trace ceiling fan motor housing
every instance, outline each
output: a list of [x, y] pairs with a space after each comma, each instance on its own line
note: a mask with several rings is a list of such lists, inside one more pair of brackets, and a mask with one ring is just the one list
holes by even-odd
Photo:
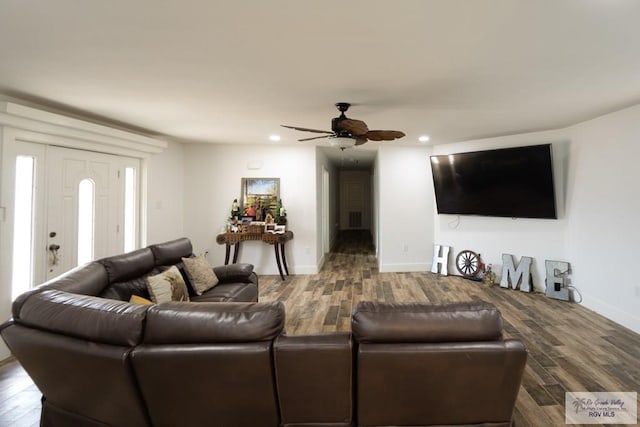
[[335, 104], [337, 109], [341, 112], [340, 116], [332, 119], [332, 127], [331, 125], [332, 130], [337, 136], [342, 137], [349, 137], [352, 135], [349, 131], [339, 128], [339, 123], [343, 120], [347, 118], [345, 112], [350, 108], [350, 103], [344, 102], [339, 102]]
[[350, 132], [344, 129], [340, 129], [339, 124], [339, 123], [345, 119], [347, 118], [343, 116], [341, 117], [337, 117], [332, 119], [332, 123], [331, 127], [333, 132], [338, 136], [343, 137], [348, 137], [352, 136]]

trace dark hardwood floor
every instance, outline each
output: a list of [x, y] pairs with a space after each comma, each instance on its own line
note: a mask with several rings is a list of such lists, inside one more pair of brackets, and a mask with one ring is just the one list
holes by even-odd
[[15, 360], [10, 360], [0, 364], [0, 426], [30, 427], [39, 425], [41, 405], [40, 402], [41, 394], [24, 370]]
[[503, 314], [505, 337], [521, 339], [528, 348], [529, 356], [518, 398], [514, 417], [517, 426], [553, 426], [564, 425], [565, 391], [640, 391], [640, 335], [633, 332], [577, 304], [551, 299], [540, 293], [526, 293], [483, 284], [454, 276], [443, 277], [428, 272], [406, 273], [379, 273], [369, 233], [353, 232], [340, 236], [322, 271], [316, 276], [291, 276], [282, 282], [278, 276], [261, 276], [261, 301], [281, 300], [285, 303], [287, 311], [286, 329], [288, 334], [300, 334], [350, 330], [350, 315], [353, 307], [359, 300], [372, 300], [389, 302], [428, 302], [433, 304], [463, 301], [482, 300], [495, 304]]
[[[338, 239], [321, 272], [316, 275], [292, 275], [282, 281], [279, 276], [260, 276], [260, 301], [280, 300], [285, 303], [287, 312], [286, 327], [288, 335], [350, 330], [350, 316], [353, 305], [362, 299], [391, 302], [420, 302], [439, 303], [478, 300], [494, 303], [504, 315], [505, 336], [521, 339], [528, 348], [529, 356], [518, 398], [514, 418], [518, 426], [564, 426], [564, 391], [640, 391], [640, 335], [633, 332], [579, 305], [550, 299], [539, 293], [527, 293], [488, 286], [453, 276], [443, 277], [427, 272], [405, 273], [378, 273], [370, 235], [365, 232], [343, 233]], [[9, 361], [0, 366], [0, 426], [33, 426], [39, 423], [40, 393], [16, 361]]]

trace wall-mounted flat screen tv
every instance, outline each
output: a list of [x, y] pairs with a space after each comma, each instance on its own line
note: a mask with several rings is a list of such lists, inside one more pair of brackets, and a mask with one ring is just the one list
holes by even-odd
[[471, 215], [500, 217], [557, 219], [552, 162], [551, 144], [539, 145], [430, 156], [437, 208], [438, 214]]

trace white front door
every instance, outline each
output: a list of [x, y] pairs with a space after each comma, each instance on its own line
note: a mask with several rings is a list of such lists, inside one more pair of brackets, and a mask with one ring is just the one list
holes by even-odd
[[47, 222], [46, 231], [48, 255], [49, 259], [46, 280], [54, 277], [78, 265], [122, 251], [122, 235], [120, 231], [123, 215], [120, 211], [122, 192], [119, 176], [119, 157], [111, 155], [50, 146], [47, 152]]
[[80, 264], [135, 248], [138, 242], [139, 192], [139, 159], [20, 141], [4, 149], [2, 176], [7, 203], [2, 213], [6, 220], [2, 223], [3, 235], [2, 252], [10, 255], [0, 262], [4, 271], [0, 276], [11, 283], [13, 297]]

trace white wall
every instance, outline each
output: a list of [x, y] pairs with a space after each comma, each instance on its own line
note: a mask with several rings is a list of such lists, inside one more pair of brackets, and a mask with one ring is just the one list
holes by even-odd
[[380, 272], [421, 271], [429, 270], [433, 243], [434, 200], [429, 158], [431, 147], [382, 145], [378, 151], [377, 170], [378, 193], [379, 233], [378, 263]]
[[373, 203], [372, 212], [372, 235], [376, 258], [379, 256], [379, 231], [380, 226], [379, 221], [380, 212], [379, 203], [380, 198], [379, 191], [380, 186], [379, 175], [379, 167], [378, 154], [376, 154], [372, 170], [372, 205]]
[[147, 167], [147, 179], [146, 188], [147, 200], [146, 211], [142, 213], [146, 218], [146, 240], [144, 237], [142, 246], [172, 240], [184, 236], [184, 179], [184, 144], [176, 142], [170, 142], [166, 150], [162, 153], [153, 155], [145, 160]]
[[[224, 262], [224, 246], [216, 244], [215, 237], [221, 231], [229, 214], [233, 198], [240, 199], [241, 177], [280, 177], [280, 195], [287, 212], [288, 228], [294, 232], [294, 239], [285, 246], [290, 274], [313, 274], [317, 272], [320, 256], [318, 252], [317, 205], [316, 162], [315, 147], [311, 145], [282, 146], [205, 144], [186, 144], [184, 151], [185, 158], [184, 215], [184, 234], [191, 238], [196, 253], [209, 252], [208, 260], [216, 266]], [[258, 274], [278, 274], [273, 247], [257, 241], [243, 242], [238, 262], [253, 263]], [[248, 169], [255, 166], [260, 165], [260, 169]]]
[[455, 255], [462, 250], [469, 249], [479, 252], [486, 263], [493, 263], [499, 276], [501, 267], [501, 254], [508, 253], [515, 255], [518, 261], [521, 256], [534, 257], [533, 274], [535, 289], [544, 291], [544, 260], [569, 261], [572, 270], [571, 283], [582, 295], [584, 305], [635, 331], [640, 333], [640, 284], [635, 267], [638, 258], [640, 238], [640, 191], [637, 186], [640, 181], [640, 168], [636, 165], [640, 154], [640, 106], [636, 106], [561, 130], [508, 136], [434, 147], [434, 154], [445, 154], [466, 151], [533, 144], [552, 143], [559, 220], [542, 220], [474, 217], [443, 215], [435, 215], [435, 243], [452, 246], [449, 270], [457, 273], [454, 266]]
[[317, 222], [317, 237], [318, 271], [324, 262], [324, 258], [322, 236], [322, 223], [323, 219], [321, 213], [323, 212], [322, 199], [323, 168], [327, 170], [329, 174], [329, 205], [328, 209], [329, 215], [329, 246], [332, 246], [338, 231], [337, 223], [338, 213], [338, 205], [337, 201], [338, 191], [338, 178], [339, 174], [337, 169], [322, 150], [316, 148], [316, 172], [317, 194], [316, 200], [318, 209]]
[[640, 158], [640, 104], [630, 108], [579, 124], [568, 129], [571, 136], [570, 164], [568, 184], [566, 243], [567, 260], [573, 264], [573, 283], [584, 296], [584, 305], [633, 330], [640, 333], [640, 279], [638, 273], [640, 246], [640, 168], [637, 163]]
[[[11, 281], [6, 280], [10, 275], [0, 271], [0, 276], [3, 280], [0, 284], [0, 322], [4, 322], [11, 318], [12, 290]], [[7, 212], [2, 211], [0, 219], [3, 221], [0, 224], [0, 254], [4, 255], [5, 251], [2, 249], [10, 244], [12, 238], [9, 237], [7, 231], [3, 231], [3, 226]], [[3, 194], [4, 185], [2, 172], [0, 174], [0, 204], [2, 204], [2, 210], [7, 209], [5, 199], [7, 195]], [[0, 362], [10, 356], [10, 352], [4, 341], [0, 340]], [[4, 148], [4, 138], [5, 128], [0, 125], [0, 165], [2, 165]]]
[[567, 220], [564, 211], [566, 162], [569, 143], [565, 131], [550, 131], [471, 141], [434, 147], [434, 154], [446, 154], [487, 149], [552, 143], [556, 197], [558, 204], [558, 220], [517, 219], [505, 218], [470, 216], [442, 215], [435, 214], [434, 227], [435, 243], [451, 247], [449, 258], [449, 274], [459, 275], [455, 266], [455, 256], [463, 250], [471, 250], [480, 254], [483, 262], [493, 265], [494, 270], [500, 278], [502, 264], [501, 259], [503, 253], [512, 254], [518, 262], [523, 255], [534, 258], [531, 271], [535, 288], [544, 290], [545, 260], [570, 261], [565, 258], [565, 237], [564, 232]]

